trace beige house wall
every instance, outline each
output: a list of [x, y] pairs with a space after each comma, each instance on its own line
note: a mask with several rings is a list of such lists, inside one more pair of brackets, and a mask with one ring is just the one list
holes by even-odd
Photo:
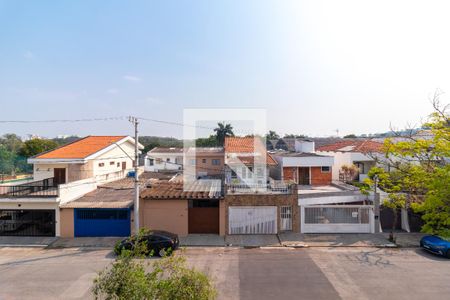
[[63, 208], [65, 209], [60, 209], [60, 231], [61, 237], [71, 238], [74, 237], [74, 210], [71, 208]]
[[164, 230], [178, 234], [180, 236], [188, 236], [188, 200], [184, 199], [179, 200], [166, 199], [162, 200], [141, 200], [141, 210], [142, 212], [139, 226], [154, 230]]
[[226, 222], [227, 214], [226, 209], [225, 200], [220, 200], [219, 203], [219, 235], [221, 236], [225, 236], [226, 234]]
[[68, 182], [71, 182], [84, 179], [91, 178], [93, 177], [93, 161], [89, 161], [89, 162], [82, 164], [68, 164], [67, 174], [68, 176]]
[[[196, 172], [197, 176], [202, 175], [200, 174], [205, 173], [209, 176], [210, 175], [219, 175], [224, 173], [224, 155], [223, 153], [215, 154], [214, 155], [210, 153], [207, 154], [199, 152], [196, 155]], [[213, 165], [212, 162], [213, 159], [216, 159], [220, 161], [220, 165]]]

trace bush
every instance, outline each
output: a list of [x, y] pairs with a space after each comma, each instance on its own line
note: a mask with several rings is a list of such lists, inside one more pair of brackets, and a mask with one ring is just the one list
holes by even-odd
[[215, 299], [216, 295], [216, 290], [207, 275], [187, 266], [185, 258], [180, 256], [165, 257], [148, 266], [153, 270], [147, 273], [143, 260], [134, 260], [129, 256], [124, 255], [117, 258], [112, 266], [102, 271], [94, 281], [94, 285], [92, 291], [96, 299], [157, 299], [161, 300], [182, 299], [197, 299], [202, 300]]

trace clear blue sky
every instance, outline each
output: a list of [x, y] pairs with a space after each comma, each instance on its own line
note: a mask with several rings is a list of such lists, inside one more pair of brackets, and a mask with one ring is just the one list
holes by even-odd
[[[319, 136], [333, 135], [337, 127], [341, 134], [388, 131], [390, 123], [399, 127], [416, 122], [432, 110], [428, 98], [438, 88], [450, 94], [449, 6], [445, 1], [269, 1], [0, 1], [0, 120], [15, 119], [67, 119], [132, 115], [181, 122], [184, 108], [267, 108], [269, 116], [269, 126], [281, 133], [300, 133]], [[0, 124], [0, 133], [15, 132], [21, 135], [29, 133], [50, 136], [61, 134], [132, 134], [131, 128], [126, 121], [68, 124]], [[141, 134], [182, 137], [182, 129], [175, 126], [144, 123]]]

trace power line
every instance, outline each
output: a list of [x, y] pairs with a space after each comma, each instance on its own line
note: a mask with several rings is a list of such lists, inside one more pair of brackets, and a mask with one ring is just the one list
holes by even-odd
[[0, 120], [0, 123], [65, 123], [86, 122], [107, 121], [111, 121], [124, 120], [128, 117], [123, 116], [120, 116], [116, 117], [96, 118], [75, 119], [62, 119], [42, 120]]

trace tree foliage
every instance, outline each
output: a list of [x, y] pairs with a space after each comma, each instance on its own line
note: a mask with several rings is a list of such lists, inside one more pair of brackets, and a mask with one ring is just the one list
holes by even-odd
[[232, 124], [227, 124], [224, 122], [219, 122], [217, 125], [219, 126], [214, 129], [214, 132], [216, 132], [216, 136], [217, 142], [219, 146], [223, 146], [224, 144], [225, 138], [229, 136], [234, 136], [233, 129], [234, 128], [230, 125]]
[[47, 139], [33, 138], [23, 143], [23, 144], [19, 152], [19, 154], [25, 157], [31, 157], [40, 153], [47, 151], [52, 150], [58, 147], [58, 145], [55, 141]]
[[273, 140], [281, 138], [279, 137], [281, 136], [274, 131], [270, 130], [269, 131], [266, 135], [266, 139], [269, 140]]
[[[158, 299], [162, 300], [181, 299], [196, 299], [203, 300], [214, 299], [216, 296], [216, 291], [210, 279], [204, 274], [194, 269], [187, 266], [185, 258], [182, 256], [175, 255], [165, 257], [150, 264], [146, 267], [142, 259], [136, 260], [129, 256], [119, 256], [111, 266], [100, 272], [98, 276], [94, 281], [94, 285], [92, 291], [96, 299]], [[147, 272], [146, 268], [152, 270]]]
[[434, 111], [423, 126], [423, 131], [418, 133], [412, 130], [410, 135], [399, 135], [394, 138], [386, 139], [384, 145], [384, 159], [378, 162], [388, 165], [391, 171], [387, 172], [379, 168], [372, 169], [369, 177], [373, 179], [376, 172], [378, 176], [380, 187], [389, 194], [389, 199], [406, 208], [411, 207], [416, 211], [422, 213], [425, 224], [422, 229], [423, 232], [442, 235], [446, 237], [450, 236], [450, 120], [448, 112], [449, 106], [442, 106], [439, 101], [439, 94], [436, 94], [433, 100]]

